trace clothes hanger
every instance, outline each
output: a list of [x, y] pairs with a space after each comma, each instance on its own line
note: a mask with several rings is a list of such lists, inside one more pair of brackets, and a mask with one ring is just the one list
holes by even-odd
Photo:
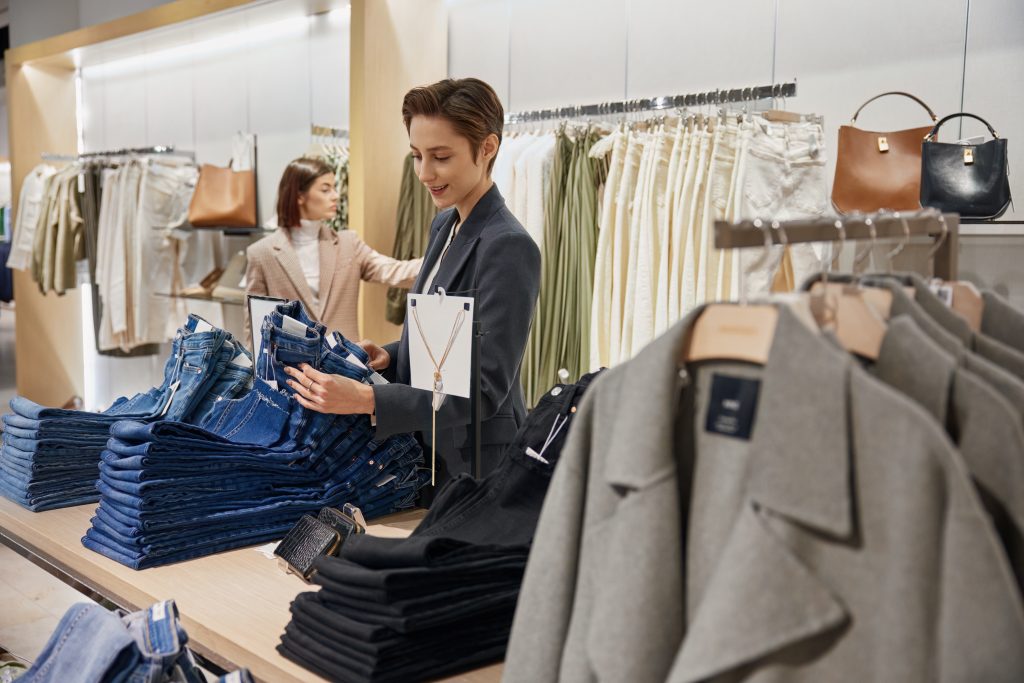
[[[975, 285], [969, 281], [954, 280], [943, 283], [951, 289], [951, 297], [950, 308], [966, 320], [971, 330], [976, 333], [981, 331], [981, 323], [984, 311], [984, 300]], [[928, 254], [928, 261], [933, 262], [934, 257], [947, 239], [949, 230], [944, 215], [939, 211], [938, 217], [942, 230], [940, 237]]]
[[[884, 307], [886, 291], [880, 296], [860, 286], [858, 282], [846, 283], [828, 282], [827, 273], [823, 272], [821, 281], [815, 282], [810, 292], [818, 297], [812, 305], [818, 321], [822, 328], [832, 331], [843, 348], [849, 352], [873, 360], [877, 360], [887, 329], [885, 320], [876, 309], [876, 304]], [[846, 241], [845, 226], [841, 220], [836, 220], [836, 227], [840, 231], [841, 243]], [[873, 221], [869, 227], [874, 238], [875, 232]], [[890, 298], [887, 310], [892, 307]]]
[[[706, 360], [733, 360], [764, 365], [768, 359], [778, 319], [778, 311], [774, 305], [751, 305], [747, 303], [745, 273], [740, 270], [740, 304], [717, 303], [706, 306], [694, 323], [684, 344], [682, 358], [683, 362], [696, 362]], [[755, 270], [761, 268], [771, 256], [772, 238], [771, 233], [761, 220], [757, 219], [753, 224], [764, 232], [764, 251], [750, 269]]]

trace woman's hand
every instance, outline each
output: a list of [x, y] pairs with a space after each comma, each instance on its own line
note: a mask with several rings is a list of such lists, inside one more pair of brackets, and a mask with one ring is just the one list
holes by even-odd
[[296, 400], [305, 408], [322, 413], [345, 415], [352, 414], [372, 414], [375, 408], [374, 395], [371, 387], [346, 377], [324, 373], [316, 370], [304, 363], [297, 368], [287, 366], [283, 369], [292, 378], [287, 382], [295, 392]]
[[390, 356], [388, 352], [369, 340], [363, 340], [357, 343], [369, 356], [369, 364], [372, 369], [379, 372], [388, 368], [390, 364]]

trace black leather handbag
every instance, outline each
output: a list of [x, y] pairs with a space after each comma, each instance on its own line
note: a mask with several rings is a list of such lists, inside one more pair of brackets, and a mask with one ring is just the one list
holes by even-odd
[[[999, 137], [989, 123], [976, 115], [956, 112], [939, 120], [925, 138], [922, 147], [921, 205], [927, 207], [933, 207], [945, 212], [955, 212], [965, 218], [980, 219], [996, 219], [1005, 212], [1011, 201], [1008, 172], [1007, 140]], [[940, 127], [949, 120], [960, 117], [970, 117], [982, 122], [988, 129], [994, 139], [978, 145], [936, 142], [934, 139]]]

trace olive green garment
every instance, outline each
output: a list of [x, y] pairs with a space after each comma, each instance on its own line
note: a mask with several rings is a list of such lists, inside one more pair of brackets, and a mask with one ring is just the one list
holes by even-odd
[[[392, 257], [401, 260], [409, 260], [424, 256], [429, 236], [429, 228], [437, 210], [428, 191], [419, 180], [416, 174], [411, 153], [404, 159], [397, 216], [395, 241]], [[407, 289], [393, 287], [388, 289], [387, 298], [386, 319], [399, 326], [405, 322]]]

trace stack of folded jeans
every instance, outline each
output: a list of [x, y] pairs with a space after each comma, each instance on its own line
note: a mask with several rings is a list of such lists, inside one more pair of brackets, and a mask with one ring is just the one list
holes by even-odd
[[323, 587], [319, 592], [300, 594], [291, 606], [292, 618], [278, 648], [281, 654], [320, 675], [337, 681], [413, 681], [447, 676], [503, 658], [530, 546], [548, 485], [578, 403], [594, 375], [586, 375], [575, 385], [559, 385], [544, 395], [521, 428], [498, 468], [480, 481], [463, 474], [444, 486], [421, 525], [405, 540], [360, 535], [348, 537], [338, 556], [318, 559], [313, 581]]
[[361, 506], [370, 518], [413, 506], [417, 491], [429, 480], [419, 443], [406, 434], [377, 441], [367, 415], [332, 415], [306, 410], [293, 398], [283, 366], [308, 363], [321, 371], [369, 382], [368, 357], [358, 346], [312, 322], [297, 303], [279, 306], [264, 322], [262, 345], [252, 389], [241, 398], [217, 400], [199, 425], [170, 420], [151, 422], [122, 421], [111, 427], [111, 438], [100, 465], [100, 504], [83, 541], [86, 547], [136, 569], [171, 563], [281, 538], [302, 514], [349, 502]]
[[[17, 679], [25, 683], [56, 683], [67, 681], [82, 683], [104, 683], [110, 681], [138, 681], [148, 683], [206, 683], [205, 675], [197, 668], [193, 655], [187, 647], [188, 636], [179, 623], [178, 611], [173, 599], [154, 604], [148, 609], [128, 614], [111, 612], [97, 604], [81, 603], [72, 606], [65, 614], [33, 666]], [[249, 670], [242, 669], [220, 678], [218, 683], [253, 683]]]
[[0, 493], [33, 511], [38, 511], [93, 502], [100, 498], [96, 487], [101, 453], [107, 443], [111, 426], [121, 420], [202, 420], [218, 400], [232, 398], [252, 385], [252, 356], [225, 331], [214, 328], [197, 316], [191, 316], [185, 326], [179, 330], [172, 344], [172, 353], [165, 365], [162, 385], [130, 398], [121, 397], [106, 411], [99, 413], [43, 407], [23, 397], [15, 397], [10, 404], [13, 414], [3, 415], [3, 443], [0, 452]]

